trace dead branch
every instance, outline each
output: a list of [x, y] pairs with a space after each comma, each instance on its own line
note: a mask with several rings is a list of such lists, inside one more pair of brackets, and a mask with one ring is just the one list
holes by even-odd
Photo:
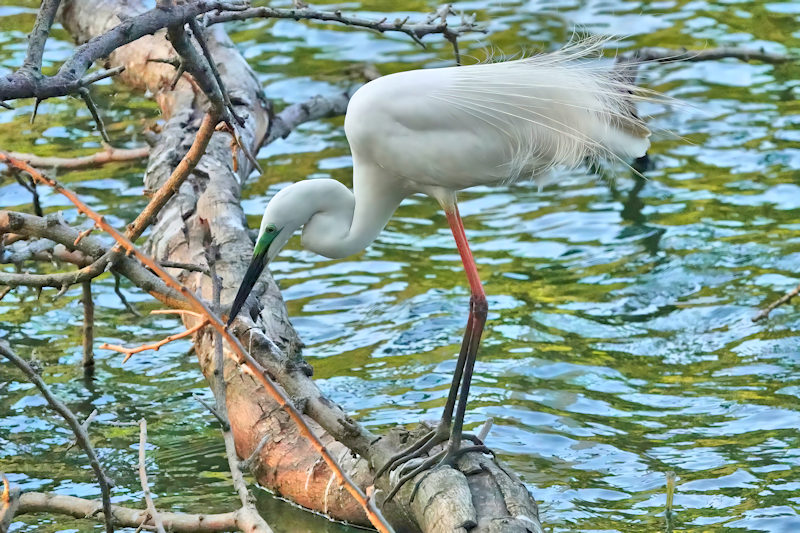
[[623, 55], [642, 62], [698, 62], [733, 58], [745, 61], [759, 61], [772, 64], [779, 64], [798, 60], [800, 57], [796, 57], [766, 52], [762, 49], [753, 49], [734, 47], [723, 47], [701, 50], [674, 49], [651, 47], [639, 49]]
[[[0, 234], [12, 233], [52, 240], [66, 247], [72, 247], [80, 232], [66, 225], [58, 215], [50, 215], [43, 217], [10, 211], [0, 210]], [[178, 308], [186, 305], [180, 295], [134, 259], [122, 257], [114, 269], [137, 286], [145, 290], [169, 307]], [[51, 286], [40, 280], [56, 275], [15, 274], [0, 272], [0, 285], [17, 286], [22, 285], [36, 287], [49, 286], [60, 287], [64, 284], [58, 281]], [[77, 250], [88, 257], [100, 257], [109, 252], [110, 248], [94, 237], [86, 237], [79, 242]], [[75, 276], [71, 272], [68, 276]]]
[[154, 193], [146, 207], [127, 228], [126, 235], [130, 240], [136, 240], [154, 221], [158, 213], [174, 195], [199, 162], [207, 147], [218, 121], [217, 115], [206, 114], [196, 135], [192, 146], [174, 170], [167, 181]]
[[10, 157], [24, 161], [33, 167], [42, 168], [55, 168], [65, 170], [74, 170], [98, 167], [111, 162], [126, 162], [139, 160], [148, 156], [150, 151], [149, 146], [131, 149], [121, 149], [108, 146], [103, 150], [90, 155], [71, 158], [53, 157], [42, 157], [34, 154], [15, 152], [7, 152]]
[[798, 286], [771, 303], [751, 319], [754, 323], [769, 316], [772, 311], [778, 307], [787, 303], [800, 293], [800, 284]]
[[214, 10], [238, 10], [247, 8], [247, 3], [237, 0], [226, 1], [212, 0], [200, 0], [189, 3], [173, 4], [169, 8], [157, 7], [138, 16], [125, 20], [104, 34], [96, 37], [76, 48], [75, 53], [65, 62], [54, 76], [31, 76], [22, 69], [0, 79], [0, 101], [34, 97], [40, 100], [74, 93], [87, 85], [90, 80], [97, 80], [97, 75], [87, 80], [82, 79], [88, 68], [97, 60], [107, 56], [120, 47], [168, 26], [178, 24], [182, 25], [201, 14]]
[[334, 97], [327, 97], [317, 96], [301, 103], [290, 105], [273, 117], [266, 136], [259, 142], [259, 146], [267, 145], [279, 138], [284, 139], [299, 125], [306, 122], [323, 118], [344, 115], [352, 92], [347, 92]]
[[166, 533], [163, 522], [155, 506], [151, 496], [147, 477], [145, 455], [147, 436], [147, 428], [146, 419], [142, 418], [139, 422], [140, 428], [139, 453], [138, 452], [139, 464], [139, 475], [148, 513], [154, 524], [155, 528], [158, 533]]
[[45, 44], [49, 35], [50, 29], [55, 19], [60, 2], [60, 0], [44, 0], [41, 5], [37, 13], [37, 17], [33, 29], [29, 35], [29, 42], [26, 54], [26, 57], [20, 70], [31, 75], [35, 76], [41, 72], [42, 61]]
[[439, 23], [434, 24], [430, 17], [426, 22], [409, 23], [408, 18], [389, 21], [385, 17], [381, 19], [369, 19], [361, 17], [343, 14], [341, 10], [329, 11], [323, 11], [308, 7], [285, 9], [266, 7], [255, 7], [235, 12], [223, 12], [206, 16], [206, 24], [210, 25], [222, 22], [255, 18], [272, 18], [316, 21], [341, 23], [348, 26], [366, 28], [380, 33], [393, 32], [404, 33], [420, 44], [423, 37], [430, 34], [438, 34], [458, 36], [470, 32], [478, 32], [485, 33], [486, 29], [475, 23], [474, 17], [462, 15], [460, 25], [449, 27], [444, 16]]
[[196, 325], [182, 332], [171, 335], [157, 342], [143, 345], [133, 348], [128, 348], [118, 345], [113, 345], [105, 343], [98, 348], [110, 350], [125, 354], [125, 358], [123, 359], [123, 363], [127, 362], [134, 354], [148, 350], [158, 351], [163, 346], [174, 341], [194, 334], [207, 325], [207, 321], [202, 321]]
[[0, 353], [18, 367], [39, 390], [45, 398], [50, 406], [63, 417], [70, 427], [75, 435], [77, 442], [87, 455], [101, 489], [103, 510], [105, 517], [105, 527], [107, 533], [113, 533], [114, 530], [110, 499], [110, 488], [114, 485], [112, 480], [106, 475], [99, 461], [86, 431], [78, 419], [66, 405], [54, 396], [41, 378], [26, 361], [15, 354], [6, 341], [0, 339]]
[[[98, 501], [52, 493], [26, 492], [21, 495], [17, 514], [45, 513], [66, 515], [80, 519], [105, 520], [102, 505]], [[165, 529], [175, 533], [215, 533], [240, 529], [239, 511], [220, 514], [199, 514], [164, 512], [159, 513]], [[136, 528], [142, 525], [153, 525], [152, 518], [147, 510], [133, 509], [112, 504], [111, 509], [116, 524], [121, 527]]]
[[[0, 234], [12, 233], [51, 240], [71, 249], [80, 232], [66, 225], [57, 214], [40, 217], [12, 211], [0, 210]], [[145, 290], [169, 307], [178, 308], [186, 305], [181, 295], [169, 287], [135, 260], [127, 257], [121, 257], [114, 269], [139, 287]], [[75, 277], [74, 273], [47, 275], [19, 274], [0, 272], [0, 285], [17, 286], [21, 285], [37, 287], [48, 286], [61, 287]], [[109, 253], [110, 248], [97, 238], [88, 237], [81, 240], [76, 249], [88, 257], [100, 257]], [[54, 281], [48, 283], [49, 278]]]

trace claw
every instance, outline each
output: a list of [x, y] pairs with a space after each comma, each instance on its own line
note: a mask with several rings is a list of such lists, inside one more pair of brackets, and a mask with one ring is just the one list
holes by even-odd
[[393, 470], [402, 464], [413, 458], [418, 457], [432, 448], [432, 444], [427, 450], [424, 446], [430, 442], [436, 434], [436, 429], [428, 433], [416, 442], [393, 456], [379, 469], [375, 475], [375, 479], [380, 478], [385, 472]]
[[444, 457], [448, 450], [444, 450], [429, 458], [409, 473], [400, 478], [395, 486], [386, 497], [385, 502], [389, 502], [408, 481], [412, 479], [418, 474], [429, 468], [443, 457]]

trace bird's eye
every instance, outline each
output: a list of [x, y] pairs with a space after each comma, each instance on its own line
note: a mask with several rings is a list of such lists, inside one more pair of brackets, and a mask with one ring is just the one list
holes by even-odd
[[276, 228], [275, 226], [271, 225], [267, 227], [266, 230], [268, 233], [272, 233], [275, 232]]

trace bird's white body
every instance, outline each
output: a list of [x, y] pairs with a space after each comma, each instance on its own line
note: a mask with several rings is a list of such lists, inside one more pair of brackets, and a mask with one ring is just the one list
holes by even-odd
[[279, 192], [267, 205], [260, 232], [271, 223], [282, 229], [269, 253], [274, 255], [297, 229], [304, 225], [302, 246], [330, 258], [345, 257], [363, 249], [376, 238], [404, 197], [420, 192], [436, 198], [444, 208], [455, 205], [455, 191], [478, 185], [500, 183], [528, 177], [539, 180], [554, 166], [575, 167], [589, 160], [616, 159], [628, 160], [646, 154], [649, 132], [633, 110], [631, 100], [634, 87], [609, 65], [585, 60], [596, 51], [596, 43], [514, 61], [459, 67], [408, 71], [379, 78], [361, 87], [350, 99], [344, 126], [353, 157], [353, 192], [334, 180], [317, 179], [296, 183]]

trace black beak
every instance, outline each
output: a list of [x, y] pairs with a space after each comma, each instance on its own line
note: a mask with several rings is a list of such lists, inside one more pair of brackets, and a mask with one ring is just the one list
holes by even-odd
[[261, 253], [254, 256], [247, 270], [233, 303], [227, 324], [229, 327], [238, 315], [247, 298], [255, 285], [260, 275], [263, 271], [268, 261], [267, 257], [266, 248]]

